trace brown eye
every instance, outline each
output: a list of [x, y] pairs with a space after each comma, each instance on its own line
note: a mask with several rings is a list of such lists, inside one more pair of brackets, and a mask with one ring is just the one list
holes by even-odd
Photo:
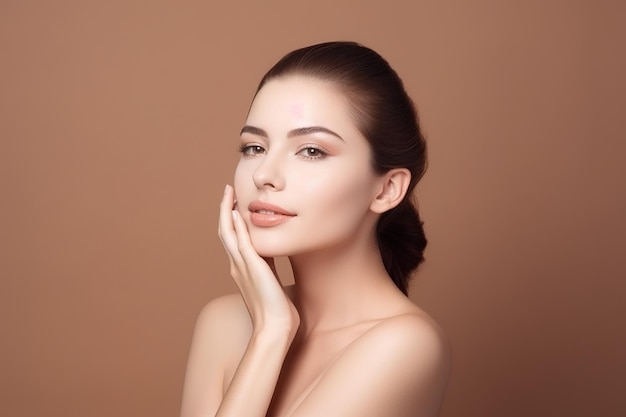
[[318, 148], [309, 146], [299, 150], [297, 154], [305, 158], [306, 159], [319, 159], [323, 158], [327, 156], [327, 153]]
[[265, 153], [265, 149], [262, 146], [258, 145], [241, 145], [240, 148], [240, 152], [241, 152], [243, 156], [254, 156], [258, 155], [263, 154]]

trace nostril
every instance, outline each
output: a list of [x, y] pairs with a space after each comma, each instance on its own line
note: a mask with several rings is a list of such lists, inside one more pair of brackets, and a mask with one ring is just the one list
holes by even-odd
[[281, 167], [283, 166], [276, 160], [276, 156], [272, 157], [268, 154], [264, 155], [259, 165], [257, 165], [256, 169], [253, 173], [253, 181], [257, 189], [277, 190], [281, 189], [284, 185], [283, 173]]

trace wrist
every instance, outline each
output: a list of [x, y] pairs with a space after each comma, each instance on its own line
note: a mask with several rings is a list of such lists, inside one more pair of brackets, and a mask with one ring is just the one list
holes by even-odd
[[299, 323], [280, 324], [274, 323], [273, 324], [259, 325], [255, 325], [251, 337], [251, 342], [259, 344], [265, 344], [278, 345], [283, 344], [290, 345], [297, 331]]

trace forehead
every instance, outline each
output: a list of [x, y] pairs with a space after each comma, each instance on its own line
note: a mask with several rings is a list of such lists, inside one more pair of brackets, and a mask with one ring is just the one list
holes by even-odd
[[349, 104], [346, 98], [335, 85], [329, 82], [305, 76], [288, 76], [273, 79], [267, 82], [258, 92], [252, 104], [246, 123], [255, 126], [268, 128], [273, 127], [268, 125], [284, 125], [284, 128], [291, 128], [302, 127], [306, 125], [316, 125], [343, 130], [345, 134], [351, 133], [357, 130], [351, 117]]

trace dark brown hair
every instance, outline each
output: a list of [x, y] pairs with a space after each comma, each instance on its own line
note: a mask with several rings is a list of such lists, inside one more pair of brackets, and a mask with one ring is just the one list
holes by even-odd
[[303, 75], [329, 82], [347, 97], [356, 125], [368, 141], [372, 151], [372, 166], [377, 174], [383, 174], [393, 168], [407, 168], [412, 175], [405, 199], [396, 207], [382, 214], [378, 222], [376, 231], [379, 250], [386, 270], [400, 290], [407, 294], [409, 276], [424, 259], [423, 253], [427, 243], [421, 221], [416, 207], [412, 200], [412, 192], [426, 169], [426, 143], [420, 130], [416, 110], [399, 77], [386, 60], [373, 50], [353, 42], [328, 42], [299, 49], [287, 54], [269, 70], [260, 82], [257, 92], [271, 79], [291, 75]]

